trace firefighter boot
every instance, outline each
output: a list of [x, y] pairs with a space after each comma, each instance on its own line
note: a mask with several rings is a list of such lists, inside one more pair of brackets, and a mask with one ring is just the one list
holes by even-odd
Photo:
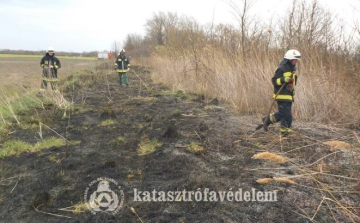
[[292, 133], [292, 129], [283, 127], [280, 128], [281, 135], [282, 137], [286, 137], [290, 135]]
[[270, 119], [270, 115], [269, 115], [262, 117], [263, 127], [263, 128], [266, 133], [268, 131], [268, 127], [271, 123]]
[[273, 112], [272, 114], [270, 114], [266, 116], [262, 117], [263, 127], [264, 131], [268, 131], [268, 127], [269, 125], [274, 123], [276, 122], [275, 117]]

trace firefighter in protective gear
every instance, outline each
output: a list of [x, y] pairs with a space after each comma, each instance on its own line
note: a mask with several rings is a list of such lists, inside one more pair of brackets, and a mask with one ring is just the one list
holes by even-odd
[[263, 126], [264, 130], [267, 131], [269, 125], [277, 122], [281, 122], [280, 130], [282, 135], [287, 135], [291, 133], [292, 119], [292, 104], [294, 101], [295, 91], [295, 87], [297, 83], [296, 66], [297, 62], [301, 59], [301, 55], [299, 51], [292, 49], [286, 52], [283, 59], [276, 70], [274, 75], [272, 79], [272, 83], [274, 87], [273, 99], [277, 101], [278, 107], [278, 112], [270, 114], [262, 118]]
[[128, 76], [127, 72], [129, 71], [130, 65], [130, 61], [128, 57], [126, 56], [125, 55], [125, 51], [123, 48], [118, 55], [115, 62], [114, 69], [118, 72], [119, 78], [119, 84], [121, 87], [123, 83], [124, 84], [127, 86], [128, 86]]
[[57, 74], [57, 70], [61, 68], [61, 64], [59, 59], [55, 56], [55, 52], [54, 48], [50, 47], [46, 50], [46, 53], [40, 62], [40, 65], [43, 69], [42, 76], [42, 80], [40, 89], [40, 93], [46, 90], [47, 88], [47, 84], [50, 83], [52, 90], [57, 91], [57, 83], [58, 79]]

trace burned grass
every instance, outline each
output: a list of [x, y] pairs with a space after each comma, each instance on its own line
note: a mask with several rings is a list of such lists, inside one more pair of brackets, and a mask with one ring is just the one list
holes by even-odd
[[[52, 144], [37, 151], [9, 155], [1, 158], [0, 167], [0, 220], [8, 222], [201, 222], [265, 222], [359, 222], [359, 149], [358, 132], [348, 129], [320, 129], [308, 123], [303, 123], [296, 128], [294, 134], [286, 138], [281, 138], [276, 127], [268, 132], [254, 131], [258, 118], [250, 116], [237, 116], [225, 108], [217, 99], [215, 104], [204, 101], [201, 97], [179, 91], [172, 91], [151, 81], [148, 70], [142, 67], [133, 67], [138, 76], [130, 72], [130, 86], [122, 88], [116, 85], [117, 75], [106, 69], [88, 73], [86, 78], [78, 78], [64, 95], [73, 105], [66, 117], [55, 108], [48, 109], [36, 108], [36, 112], [23, 113], [20, 118], [36, 125], [39, 120], [48, 120], [42, 131], [43, 139], [62, 136], [66, 139], [65, 144]], [[233, 193], [241, 191], [276, 192], [278, 200], [268, 202], [252, 200], [233, 201], [197, 201], [181, 195], [177, 200], [164, 202], [146, 201], [135, 201], [134, 188], [141, 191], [221, 191]], [[108, 177], [117, 181], [124, 190], [124, 205], [115, 215], [99, 211], [95, 216], [90, 210], [84, 198], [84, 192], [91, 182], [100, 177]], [[42, 141], [37, 130], [14, 127], [11, 134], [7, 134], [6, 142], [19, 142], [31, 147]], [[333, 150], [327, 141], [341, 141], [352, 146]], [[108, 82], [99, 79], [99, 74], [108, 76]], [[252, 159], [262, 153], [268, 159]], [[9, 145], [2, 143], [0, 151]], [[272, 162], [271, 158], [275, 157], [278, 162]]]

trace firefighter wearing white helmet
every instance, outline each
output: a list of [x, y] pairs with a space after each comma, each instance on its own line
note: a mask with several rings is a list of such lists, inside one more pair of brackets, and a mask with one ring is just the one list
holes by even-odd
[[292, 132], [291, 128], [292, 124], [292, 103], [294, 102], [295, 90], [297, 82], [296, 67], [297, 62], [301, 60], [301, 55], [299, 51], [294, 49], [291, 49], [286, 52], [283, 59], [276, 70], [274, 75], [272, 79], [272, 83], [274, 87], [273, 96], [274, 100], [276, 100], [278, 105], [278, 112], [266, 115], [262, 118], [263, 126], [264, 130], [267, 131], [269, 125], [277, 122], [281, 122], [280, 131], [283, 136], [285, 136]]
[[55, 56], [55, 51], [53, 47], [49, 47], [48, 49], [47, 47], [46, 53], [42, 59], [41, 58], [40, 64], [41, 68], [43, 68], [41, 85], [40, 90], [40, 96], [47, 87], [48, 83], [50, 83], [52, 91], [57, 91], [57, 80], [58, 82], [57, 70], [61, 68], [61, 64], [59, 59]]
[[117, 72], [119, 76], [119, 84], [121, 87], [124, 83], [127, 87], [129, 83], [128, 80], [128, 76], [127, 72], [129, 71], [130, 67], [130, 62], [129, 58], [125, 55], [125, 49], [122, 49], [116, 59], [115, 62], [114, 68]]
[[285, 53], [284, 58], [284, 59], [293, 60], [301, 60], [301, 55], [299, 51], [295, 50], [289, 50]]
[[55, 51], [53, 47], [49, 47], [46, 52], [49, 53], [55, 53]]

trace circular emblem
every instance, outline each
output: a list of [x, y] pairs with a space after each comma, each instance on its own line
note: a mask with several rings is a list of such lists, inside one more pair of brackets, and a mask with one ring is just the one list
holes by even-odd
[[84, 195], [84, 201], [87, 206], [92, 213], [95, 214], [99, 212], [103, 212], [115, 214], [123, 207], [124, 195], [123, 191], [116, 181], [110, 178], [104, 178], [100, 177], [90, 183], [86, 189]]

